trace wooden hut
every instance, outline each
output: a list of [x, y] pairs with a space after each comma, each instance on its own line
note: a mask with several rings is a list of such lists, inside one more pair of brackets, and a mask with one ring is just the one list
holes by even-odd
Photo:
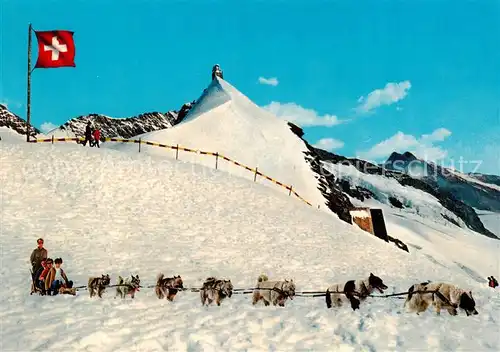
[[372, 234], [385, 241], [388, 241], [388, 236], [384, 218], [383, 214], [381, 209], [373, 209], [366, 207], [359, 207], [351, 210], [350, 209], [350, 213], [353, 223], [355, 223], [363, 230]]

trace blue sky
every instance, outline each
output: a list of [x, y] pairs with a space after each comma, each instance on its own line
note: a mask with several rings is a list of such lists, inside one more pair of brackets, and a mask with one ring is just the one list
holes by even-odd
[[[500, 44], [500, 1], [316, 1], [208, 1], [68, 1], [0, 0], [1, 64], [0, 100], [21, 117], [26, 117], [26, 55], [28, 22], [37, 30], [67, 29], [75, 32], [76, 68], [34, 70], [32, 80], [32, 121], [35, 126], [58, 125], [75, 116], [90, 113], [100, 113], [115, 117], [125, 117], [148, 111], [169, 111], [197, 98], [209, 83], [212, 64], [220, 63], [226, 79], [256, 103], [303, 126], [307, 140], [346, 156], [357, 156], [376, 161], [384, 160], [393, 150], [401, 151], [410, 150], [425, 158], [457, 166], [461, 157], [465, 162], [462, 171], [473, 171], [480, 160], [479, 172], [500, 174]], [[36, 40], [33, 35], [34, 52], [31, 60], [36, 61]]]

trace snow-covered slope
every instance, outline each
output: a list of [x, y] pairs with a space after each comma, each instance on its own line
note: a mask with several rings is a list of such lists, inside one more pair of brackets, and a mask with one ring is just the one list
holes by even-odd
[[4, 142], [13, 143], [26, 143], [26, 135], [23, 135], [17, 132], [13, 129], [9, 127], [4, 126], [0, 126], [0, 143], [6, 143]]
[[[216, 78], [207, 88], [183, 121], [172, 128], [143, 134], [134, 138], [171, 145], [175, 145], [212, 152], [216, 152], [253, 168], [257, 167], [259, 171], [287, 185], [291, 185], [296, 192], [317, 207], [326, 209], [324, 197], [318, 189], [318, 178], [304, 158], [308, 150], [304, 142], [293, 133], [288, 124], [255, 104], [226, 81]], [[215, 157], [184, 152], [180, 152], [179, 159], [208, 166], [215, 168]], [[218, 168], [238, 176], [253, 180], [254, 173], [219, 159]], [[140, 151], [148, 154], [175, 157], [175, 151], [151, 146], [144, 146]], [[138, 146], [129, 144], [115, 144], [110, 147], [125, 151], [136, 151]], [[270, 182], [258, 176], [258, 183], [268, 183]], [[288, 194], [287, 189], [281, 191]]]
[[447, 169], [447, 171], [451, 172], [457, 177], [467, 182], [472, 182], [486, 188], [490, 188], [494, 190], [500, 191], [500, 186], [492, 183], [485, 182], [480, 179], [476, 177], [471, 176], [452, 169]]
[[136, 116], [124, 118], [114, 118], [99, 114], [90, 114], [76, 117], [68, 121], [54, 130], [47, 132], [47, 136], [62, 137], [83, 137], [85, 132], [86, 125], [90, 121], [93, 127], [99, 129], [103, 138], [109, 137], [114, 138], [131, 138], [139, 134], [167, 128], [171, 127], [182, 120], [193, 106], [193, 103], [185, 103], [179, 111], [168, 111], [167, 113], [155, 112], [151, 112], [140, 114]]
[[[485, 174], [477, 173], [468, 173], [470, 174], [466, 174], [471, 177], [484, 183], [500, 186], [500, 176], [498, 175]], [[499, 164], [500, 162], [500, 155], [499, 157]]]
[[[498, 335], [500, 300], [499, 294], [448, 262], [435, 263], [417, 251], [409, 254], [333, 217], [261, 185], [222, 172], [135, 153], [120, 153], [107, 149], [83, 148], [74, 144], [20, 144], [0, 143], [0, 208], [1, 230], [0, 243], [2, 250], [0, 312], [2, 318], [1, 349], [5, 351], [47, 350], [52, 351], [271, 351], [406, 351], [439, 350], [499, 351]], [[253, 287], [258, 275], [266, 273], [273, 278], [293, 278], [299, 290], [323, 290], [332, 283], [365, 276], [372, 272], [382, 277], [391, 291], [405, 291], [413, 283], [428, 280], [453, 282], [473, 291], [480, 315], [451, 317], [446, 313], [439, 317], [429, 311], [419, 316], [403, 312], [403, 300], [391, 298], [370, 298], [355, 312], [346, 306], [336, 311], [326, 309], [324, 299], [297, 297], [283, 308], [252, 306], [250, 295], [234, 295], [220, 306], [202, 307], [197, 293], [180, 292], [173, 303], [157, 300], [153, 289], [142, 288], [134, 300], [113, 299], [115, 290], [110, 288], [101, 299], [90, 299], [86, 290], [75, 296], [42, 297], [29, 295], [29, 255], [39, 236], [44, 237], [50, 258], [63, 257], [65, 270], [76, 286], [85, 285], [89, 276], [109, 273], [114, 284], [118, 275], [140, 274], [143, 286], [154, 284], [159, 271], [169, 275], [181, 274], [185, 287], [199, 287], [207, 276], [215, 275], [231, 279], [236, 288]], [[480, 276], [498, 275], [498, 242], [481, 236], [464, 236], [454, 249], [458, 254], [467, 249], [459, 259], [464, 266], [481, 268]], [[430, 237], [436, 234], [431, 221], [425, 233]], [[435, 252], [443, 251], [448, 244], [436, 242]], [[406, 221], [403, 230], [412, 224]], [[455, 228], [445, 234], [453, 235]]]

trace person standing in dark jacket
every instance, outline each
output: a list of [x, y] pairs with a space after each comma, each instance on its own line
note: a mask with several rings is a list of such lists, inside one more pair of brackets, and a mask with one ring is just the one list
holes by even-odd
[[34, 274], [43, 266], [41, 265], [42, 259], [46, 259], [48, 254], [47, 250], [44, 247], [44, 240], [40, 237], [37, 241], [38, 246], [33, 251], [31, 254], [30, 258], [30, 262], [32, 266], [32, 273]]
[[82, 145], [85, 146], [87, 142], [89, 142], [89, 146], [92, 147], [92, 136], [91, 123], [89, 120], [86, 126], [85, 135], [85, 139]]

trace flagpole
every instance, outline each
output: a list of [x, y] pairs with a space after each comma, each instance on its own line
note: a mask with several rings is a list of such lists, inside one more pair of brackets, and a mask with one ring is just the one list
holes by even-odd
[[28, 37], [28, 60], [27, 65], [28, 63], [27, 70], [27, 127], [26, 136], [27, 142], [30, 142], [30, 133], [31, 127], [30, 123], [31, 113], [31, 42], [32, 42], [31, 38], [32, 26], [30, 22], [29, 26]]

